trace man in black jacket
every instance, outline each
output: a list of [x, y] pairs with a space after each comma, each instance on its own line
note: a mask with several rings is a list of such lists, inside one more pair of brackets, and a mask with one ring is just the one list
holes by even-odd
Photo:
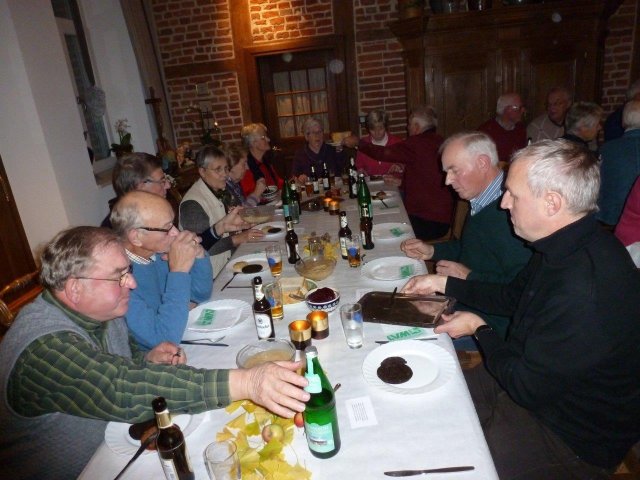
[[511, 164], [501, 205], [509, 210], [516, 234], [529, 242], [535, 253], [528, 264], [509, 285], [496, 285], [436, 275], [415, 277], [402, 289], [409, 293], [445, 293], [484, 311], [513, 317], [507, 339], [503, 340], [478, 316], [468, 312], [458, 312], [445, 317], [446, 323], [435, 330], [454, 336], [474, 334], [484, 354], [485, 366], [467, 372], [467, 381], [501, 480], [532, 479], [607, 478], [640, 435], [640, 276], [623, 246], [609, 233], [602, 230], [594, 218], [599, 188], [598, 161], [583, 147], [564, 140], [541, 142], [519, 151]]

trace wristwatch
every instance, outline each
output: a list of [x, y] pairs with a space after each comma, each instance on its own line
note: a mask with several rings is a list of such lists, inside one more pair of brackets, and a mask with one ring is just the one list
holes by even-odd
[[493, 331], [493, 329], [490, 325], [484, 324], [482, 325], [481, 325], [476, 329], [474, 333], [474, 337], [478, 340], [478, 337], [480, 333], [488, 331]]

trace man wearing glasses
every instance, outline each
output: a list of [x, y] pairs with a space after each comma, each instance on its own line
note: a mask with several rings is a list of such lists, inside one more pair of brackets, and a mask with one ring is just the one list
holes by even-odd
[[508, 163], [512, 154], [527, 145], [527, 136], [526, 129], [521, 120], [525, 111], [520, 95], [517, 93], [505, 93], [498, 98], [496, 110], [496, 116], [479, 126], [477, 130], [486, 133], [496, 144], [499, 160], [503, 165]]
[[212, 370], [196, 369], [185, 365], [186, 359], [176, 344], [164, 342], [143, 353], [130, 339], [124, 317], [138, 283], [130, 273], [130, 263], [119, 239], [112, 230], [94, 227], [78, 227], [59, 233], [43, 250], [41, 279], [45, 290], [35, 301], [23, 308], [0, 345], [0, 478], [76, 478], [103, 440], [107, 421], [136, 422], [147, 420], [151, 415], [150, 400], [157, 396], [164, 396], [171, 411], [185, 411], [192, 414], [223, 407], [236, 400], [249, 399], [284, 417], [292, 417], [295, 411], [302, 411], [310, 395], [302, 390], [308, 381], [294, 372], [301, 364], [290, 362], [271, 363], [244, 370]]
[[[166, 198], [167, 192], [171, 187], [170, 179], [162, 170], [160, 160], [155, 156], [145, 153], [139, 153], [137, 152], [126, 155], [119, 159], [114, 167], [112, 179], [113, 187], [118, 199], [130, 191], [138, 190], [149, 192], [160, 196]], [[110, 212], [100, 225], [111, 229]]]
[[131, 262], [138, 286], [132, 293], [126, 319], [129, 328], [142, 350], [147, 350], [164, 341], [180, 343], [187, 321], [191, 303], [200, 303], [209, 299], [212, 291], [212, 268], [207, 254], [201, 246], [199, 237], [191, 231], [179, 231], [174, 225], [174, 212], [168, 201], [161, 197], [147, 192], [133, 191], [121, 198], [114, 207], [111, 217], [113, 228], [122, 238], [126, 253]]

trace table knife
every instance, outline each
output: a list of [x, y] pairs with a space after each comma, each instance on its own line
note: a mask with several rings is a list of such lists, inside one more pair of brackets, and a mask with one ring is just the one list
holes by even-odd
[[181, 344], [192, 345], [210, 346], [219, 347], [227, 347], [230, 345], [223, 343], [211, 342], [199, 341], [195, 341], [183, 340], [180, 342]]
[[127, 470], [140, 456], [147, 448], [154, 440], [155, 442], [158, 432], [153, 432], [143, 443], [142, 441], [141, 445], [130, 460], [118, 474], [114, 480], [119, 480], [122, 476]]
[[384, 472], [384, 475], [395, 477], [412, 476], [431, 473], [444, 473], [455, 472], [470, 471], [476, 468], [473, 466], [459, 466], [455, 467], [448, 467], [428, 469], [416, 470], [406, 470], [392, 471]]

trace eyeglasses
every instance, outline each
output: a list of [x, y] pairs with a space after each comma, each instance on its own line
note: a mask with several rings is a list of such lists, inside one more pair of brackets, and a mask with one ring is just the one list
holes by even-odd
[[144, 180], [142, 183], [153, 183], [162, 185], [162, 184], [171, 182], [169, 177], [167, 175], [163, 175], [163, 176], [161, 179], [155, 180], [149, 178]]
[[516, 111], [523, 110], [526, 108], [524, 106], [520, 105], [521, 106], [515, 105], [510, 105], [506, 108]]
[[109, 281], [118, 282], [120, 287], [124, 287], [129, 277], [132, 273], [133, 268], [131, 264], [127, 267], [127, 271], [123, 273], [117, 278], [105, 278], [87, 277], [79, 276], [73, 278], [82, 279], [86, 279], [104, 281]]
[[166, 234], [167, 234], [174, 228], [173, 224], [172, 226], [168, 228], [150, 227], [141, 226], [143, 227], [137, 227], [138, 229], [142, 229], [147, 231], [156, 232], [162, 232]]
[[218, 166], [220, 167], [212, 168], [205, 168], [205, 170], [209, 170], [214, 172], [218, 174], [222, 174], [223, 173], [225, 174], [229, 172], [229, 167], [227, 166]]

